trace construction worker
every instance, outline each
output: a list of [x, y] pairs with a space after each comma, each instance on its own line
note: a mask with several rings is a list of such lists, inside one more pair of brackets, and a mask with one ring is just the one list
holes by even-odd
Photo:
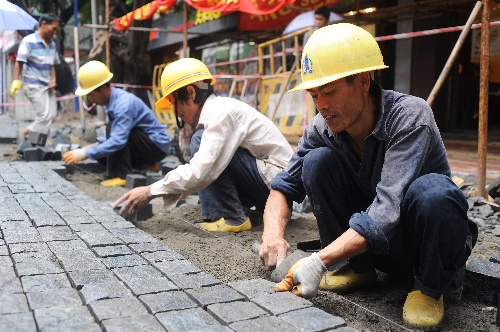
[[23, 90], [26, 96], [31, 103], [35, 112], [35, 116], [34, 121], [21, 131], [22, 136], [26, 137], [30, 131], [44, 134], [48, 134], [53, 120], [57, 114], [57, 106], [55, 93], [56, 83], [56, 74], [54, 65], [60, 64], [60, 61], [54, 40], [53, 39], [57, 32], [60, 26], [59, 18], [55, 15], [50, 13], [45, 13], [40, 16], [38, 30], [22, 39], [18, 49], [16, 60], [14, 67], [13, 78], [9, 93], [11, 98], [14, 98], [20, 89], [24, 86]]
[[[318, 227], [321, 245], [320, 251], [298, 261], [289, 271], [286, 280], [294, 279], [291, 284], [278, 290], [289, 290], [298, 285], [293, 292], [304, 297], [313, 297], [319, 289], [341, 293], [376, 285], [376, 269], [408, 278], [414, 282], [403, 307], [403, 319], [410, 326], [428, 329], [438, 326], [444, 317], [443, 292], [458, 279], [459, 271], [463, 268], [477, 238], [477, 226], [467, 218], [468, 203], [461, 191], [450, 178], [450, 169], [445, 149], [431, 109], [425, 101], [416, 97], [383, 89], [371, 79], [370, 72], [386, 68], [377, 42], [366, 30], [351, 24], [341, 23], [325, 27], [314, 32], [304, 48], [302, 58], [302, 82], [290, 91], [307, 90], [311, 96], [319, 112], [307, 127], [286, 169], [277, 175], [271, 183], [271, 191], [264, 213], [263, 243], [259, 253], [264, 265], [271, 269], [280, 264], [291, 250], [284, 236], [285, 228], [290, 219], [292, 201], [301, 201], [306, 194], [311, 200]], [[343, 261], [348, 264], [338, 269], [327, 271], [334, 265], [340, 266]]]
[[134, 95], [121, 89], [109, 86], [113, 75], [106, 65], [98, 61], [89, 61], [81, 67], [77, 75], [78, 87], [74, 94], [87, 97], [89, 102], [103, 106], [108, 119], [106, 126], [106, 138], [100, 142], [67, 152], [61, 158], [69, 165], [87, 158], [95, 159], [107, 166], [106, 175], [109, 179], [100, 183], [104, 186], [124, 186], [126, 182], [126, 175], [139, 169], [152, 168], [154, 164], [164, 159], [167, 154], [171, 140], [165, 132], [165, 127], [160, 123], [151, 110], [143, 101]]
[[213, 89], [215, 81], [205, 64], [195, 58], [184, 58], [168, 64], [162, 73], [161, 84], [163, 96], [155, 105], [162, 108], [173, 103], [176, 117], [181, 119], [178, 123], [181, 128], [184, 122], [196, 128], [190, 143], [191, 158], [189, 163], [180, 166], [166, 174], [163, 179], [149, 186], [135, 188], [116, 201], [114, 207], [124, 204], [119, 212], [123, 215], [135, 215], [138, 209], [156, 197], [163, 197], [166, 209], [173, 208], [178, 200], [190, 194], [198, 192], [203, 222], [196, 224], [202, 229], [218, 232], [238, 232], [251, 230], [252, 225], [244, 209], [254, 207], [259, 211], [263, 211], [270, 189], [269, 184], [273, 177], [285, 167], [292, 153], [290, 145], [274, 124], [265, 116], [247, 104], [233, 98], [215, 96]]
[[[330, 19], [330, 15], [331, 13], [329, 8], [325, 6], [320, 6], [314, 11], [314, 15], [315, 21], [313, 32], [327, 25]], [[306, 32], [304, 35], [303, 40], [303, 44], [301, 45], [305, 45], [310, 36], [310, 32]]]

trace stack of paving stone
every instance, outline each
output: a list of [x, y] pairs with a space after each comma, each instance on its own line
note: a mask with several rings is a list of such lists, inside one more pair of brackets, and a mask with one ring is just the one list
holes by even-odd
[[116, 214], [109, 205], [97, 202], [53, 171], [39, 163], [0, 163], [0, 286], [0, 331], [256, 331], [354, 331], [342, 318], [331, 315], [313, 306], [311, 302], [288, 293], [273, 293], [274, 283], [263, 279], [243, 280], [226, 285], [202, 271], [181, 255], [167, 247]]

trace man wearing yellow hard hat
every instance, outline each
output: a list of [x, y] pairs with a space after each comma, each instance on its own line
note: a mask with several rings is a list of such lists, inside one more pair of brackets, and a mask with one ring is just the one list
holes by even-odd
[[179, 124], [188, 123], [196, 130], [191, 139], [190, 148], [192, 157], [189, 163], [178, 167], [166, 174], [163, 179], [149, 186], [135, 188], [116, 201], [114, 207], [124, 202], [120, 214], [134, 215], [140, 207], [145, 205], [155, 197], [163, 197], [166, 209], [173, 208], [178, 200], [190, 194], [198, 192], [203, 222], [196, 224], [204, 230], [217, 232], [238, 232], [251, 230], [252, 226], [245, 209], [254, 207], [259, 211], [263, 211], [270, 189], [269, 184], [273, 177], [285, 167], [292, 153], [291, 147], [272, 121], [250, 106], [234, 98], [215, 96], [213, 88], [215, 81], [205, 64], [195, 58], [184, 58], [168, 64], [162, 73], [161, 82], [163, 96], [155, 105], [161, 108], [173, 103], [176, 116], [180, 119]]
[[413, 287], [409, 293], [403, 308], [403, 319], [409, 326], [427, 329], [438, 327], [444, 316], [443, 292], [457, 281], [477, 238], [477, 226], [467, 218], [468, 201], [450, 178], [450, 169], [445, 149], [431, 109], [425, 100], [393, 91], [384, 90], [371, 79], [370, 71], [386, 68], [377, 41], [365, 30], [352, 24], [340, 23], [322, 28], [313, 33], [303, 50], [301, 65], [302, 82], [291, 91], [305, 90], [309, 92], [319, 113], [307, 127], [286, 169], [277, 175], [271, 183], [272, 190], [265, 209], [263, 240], [259, 253], [262, 261], [270, 269], [274, 269], [288, 254], [288, 244], [284, 238], [284, 232], [291, 215], [291, 201], [303, 201], [306, 194], [311, 200], [319, 231], [321, 246], [320, 251], [298, 261], [289, 271], [286, 280], [294, 280], [289, 285], [284, 282], [277, 285], [276, 291], [292, 290], [297, 295], [313, 297], [319, 289], [342, 293], [365, 287], [375, 287], [377, 279], [376, 269], [413, 281]]
[[171, 139], [165, 132], [165, 127], [160, 123], [151, 110], [140, 98], [128, 92], [110, 85], [110, 81], [113, 76], [106, 65], [98, 61], [89, 61], [81, 67], [77, 75], [79, 85], [74, 94], [81, 96], [86, 96], [91, 103], [103, 106], [108, 119], [106, 127], [106, 139], [101, 142], [70, 151], [64, 154], [62, 158], [68, 165], [89, 158], [93, 159], [105, 164], [107, 168], [106, 176], [110, 178], [100, 183], [104, 186], [124, 186], [126, 182], [126, 175], [144, 167], [163, 160], [167, 154]]

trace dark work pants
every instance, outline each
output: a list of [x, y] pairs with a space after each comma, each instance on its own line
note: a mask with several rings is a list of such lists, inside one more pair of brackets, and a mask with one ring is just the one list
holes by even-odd
[[[426, 174], [416, 179], [408, 188], [401, 204], [401, 215], [399, 224], [386, 235], [389, 245], [389, 254], [376, 255], [369, 252], [350, 258], [349, 264], [355, 272], [361, 273], [376, 268], [386, 272], [414, 278], [414, 289], [419, 289], [424, 293], [437, 299], [455, 280], [466, 262], [477, 237], [477, 226], [468, 220], [467, 215], [468, 203], [460, 190], [447, 176], [439, 174]], [[306, 191], [313, 204], [313, 211], [317, 220], [322, 248], [328, 245], [349, 228], [349, 219], [354, 213], [364, 211], [370, 206], [375, 197], [364, 193], [359, 187], [336, 152], [328, 148], [321, 148], [309, 152], [304, 159], [302, 177]]]
[[[198, 192], [201, 210], [203, 219], [218, 219], [222, 217], [238, 220], [246, 219], [244, 207], [249, 208], [255, 206], [258, 211], [263, 211], [270, 191], [260, 175], [256, 163], [256, 158], [244, 149], [238, 148], [229, 164], [216, 180], [206, 187]], [[191, 139], [190, 149], [192, 157], [199, 149], [204, 129], [195, 132]]]
[[[138, 128], [132, 128], [129, 135], [127, 144], [121, 149], [110, 154], [105, 157], [98, 159], [99, 163], [106, 165], [107, 169], [107, 177], [112, 178], [118, 177], [125, 179], [127, 174], [133, 173], [133, 169], [139, 169], [144, 164], [149, 164], [161, 161], [165, 158], [166, 153], [160, 149], [153, 143], [145, 132]], [[109, 121], [106, 127], [106, 137], [109, 138], [112, 121]]]

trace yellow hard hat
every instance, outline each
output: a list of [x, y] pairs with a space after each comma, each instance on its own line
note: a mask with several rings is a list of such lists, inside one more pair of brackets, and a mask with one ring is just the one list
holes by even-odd
[[200, 81], [207, 79], [211, 79], [210, 85], [214, 84], [216, 80], [212, 76], [206, 65], [199, 60], [192, 58], [184, 58], [175, 61], [167, 65], [164, 69], [161, 76], [161, 89], [164, 96], [156, 102], [155, 106], [159, 108], [164, 108], [171, 104], [167, 97], [172, 93], [182, 87]]
[[113, 75], [105, 64], [101, 62], [93, 60], [88, 62], [82, 66], [80, 68], [77, 75], [78, 87], [74, 93], [78, 96], [82, 96], [86, 95], [95, 89], [107, 82], [110, 81]]
[[315, 31], [308, 40], [303, 50], [301, 62], [301, 76], [302, 82], [287, 92], [309, 89], [321, 86], [344, 77], [363, 72], [387, 68], [389, 67], [384, 64], [382, 55], [378, 44], [372, 35], [362, 28], [352, 24], [346, 23], [337, 23], [322, 28]]

